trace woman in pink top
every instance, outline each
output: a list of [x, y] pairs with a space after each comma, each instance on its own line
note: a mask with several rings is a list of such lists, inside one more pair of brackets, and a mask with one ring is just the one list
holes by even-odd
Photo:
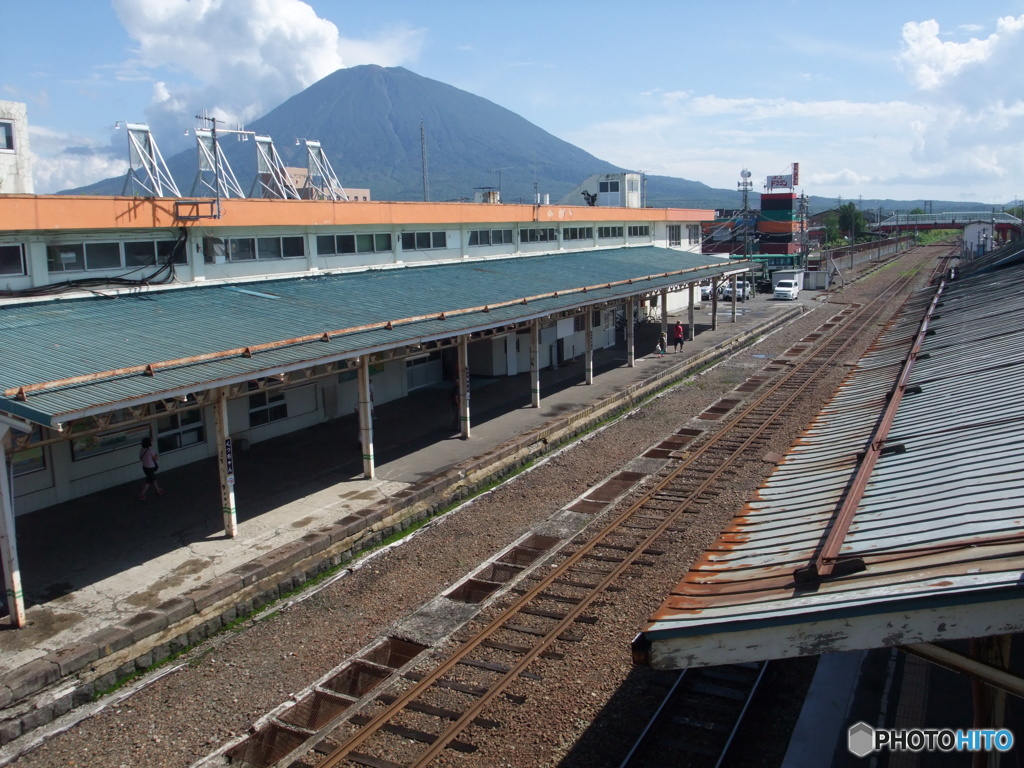
[[145, 476], [145, 481], [140, 491], [139, 500], [145, 501], [148, 490], [151, 485], [155, 488], [158, 494], [163, 494], [164, 490], [159, 485], [156, 479], [156, 474], [158, 470], [158, 455], [153, 447], [151, 438], [147, 437], [142, 440], [139, 456]]

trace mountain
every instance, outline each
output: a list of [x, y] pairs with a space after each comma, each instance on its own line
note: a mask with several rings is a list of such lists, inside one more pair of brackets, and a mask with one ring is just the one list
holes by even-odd
[[[499, 179], [504, 202], [532, 202], [537, 191], [556, 202], [592, 174], [626, 171], [544, 131], [518, 115], [486, 99], [398, 67], [365, 65], [336, 70], [245, 127], [250, 131], [273, 137], [277, 151], [287, 166], [306, 166], [305, 147], [296, 145], [299, 138], [318, 139], [344, 187], [369, 188], [373, 200], [423, 200], [421, 120], [425, 137], [429, 199], [435, 201], [473, 199], [474, 187], [498, 187]], [[738, 191], [712, 188], [702, 183], [674, 177], [647, 175], [645, 204], [654, 207], [734, 209], [741, 205]], [[252, 186], [256, 165], [254, 144], [226, 137], [218, 142], [246, 194]], [[195, 149], [167, 157], [167, 165], [183, 195], [190, 195], [198, 168]], [[67, 194], [117, 195], [123, 191], [124, 176], [63, 192]], [[863, 201], [864, 207], [908, 210], [925, 202]], [[811, 212], [836, 207], [836, 199], [811, 197]], [[940, 204], [934, 210], [986, 209], [981, 203]], [[753, 194], [750, 203], [756, 207], [760, 196]]]
[[[499, 181], [504, 202], [532, 202], [537, 191], [556, 202], [589, 175], [624, 170], [548, 133], [518, 115], [486, 99], [404, 69], [365, 65], [337, 70], [246, 126], [247, 130], [274, 138], [276, 149], [286, 165], [305, 166], [305, 146], [296, 146], [296, 138], [318, 139], [344, 187], [369, 188], [374, 200], [423, 200], [421, 121], [425, 138], [429, 199], [436, 201], [472, 199], [475, 187], [496, 187]], [[734, 191], [713, 189], [702, 183], [664, 176], [648, 176], [647, 189], [649, 205], [708, 208], [736, 207], [739, 198]], [[219, 143], [246, 194], [255, 175], [255, 145], [225, 137]], [[167, 165], [183, 195], [190, 195], [198, 166], [194, 149], [167, 157]], [[123, 176], [63, 192], [67, 194], [106, 195], [122, 193]]]

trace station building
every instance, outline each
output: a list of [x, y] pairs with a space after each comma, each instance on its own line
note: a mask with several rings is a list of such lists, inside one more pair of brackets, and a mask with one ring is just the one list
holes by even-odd
[[627, 343], [627, 365], [633, 365], [633, 323], [622, 320], [656, 310], [663, 324], [668, 314], [689, 311], [691, 334], [697, 284], [742, 274], [746, 265], [698, 253], [700, 245], [687, 239], [714, 211], [604, 206], [382, 202], [311, 199], [220, 199], [171, 197], [86, 197], [0, 194], [0, 327], [6, 359], [0, 374], [0, 419], [9, 473], [0, 473], [5, 573], [11, 607], [18, 602], [14, 517], [139, 478], [139, 444], [145, 436], [154, 440], [163, 470], [218, 456], [225, 532], [235, 536], [233, 454], [246, 445], [358, 412], [365, 476], [373, 477], [373, 407], [426, 387], [450, 387], [463, 438], [470, 438], [472, 379], [530, 375], [533, 406], [540, 406], [539, 369], [582, 357], [590, 384], [593, 350], [615, 345], [618, 323]]

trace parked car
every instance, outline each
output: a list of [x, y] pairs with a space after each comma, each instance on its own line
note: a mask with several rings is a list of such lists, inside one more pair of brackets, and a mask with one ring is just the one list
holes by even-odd
[[709, 283], [701, 283], [700, 286], [700, 301], [710, 301], [712, 297], [712, 292], [713, 286]]
[[[737, 299], [741, 301], [754, 297], [753, 284], [747, 281], [737, 281], [736, 285], [737, 293]], [[732, 282], [726, 282], [721, 290], [721, 299], [732, 301]]]
[[799, 287], [796, 280], [779, 280], [774, 291], [774, 299], [782, 299], [793, 300], [798, 299]]

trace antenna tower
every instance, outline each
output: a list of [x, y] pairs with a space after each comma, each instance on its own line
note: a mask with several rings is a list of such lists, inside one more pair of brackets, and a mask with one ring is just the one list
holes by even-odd
[[[129, 168], [122, 190], [122, 195], [141, 193], [141, 196], [156, 197], [182, 197], [165, 163], [147, 124], [123, 123], [128, 137], [129, 149]], [[115, 129], [120, 129], [122, 122], [115, 123]]]
[[[288, 175], [284, 165], [274, 147], [272, 138], [268, 136], [255, 136], [257, 155], [257, 174], [250, 192], [250, 197], [256, 196], [264, 198], [289, 199], [300, 199], [299, 194]], [[258, 191], [258, 195], [253, 194]]]
[[311, 196], [315, 199], [320, 199], [336, 201], [348, 201], [348, 197], [323, 150], [319, 141], [306, 139], [305, 143], [307, 150], [307, 174], [306, 185], [311, 191]]

